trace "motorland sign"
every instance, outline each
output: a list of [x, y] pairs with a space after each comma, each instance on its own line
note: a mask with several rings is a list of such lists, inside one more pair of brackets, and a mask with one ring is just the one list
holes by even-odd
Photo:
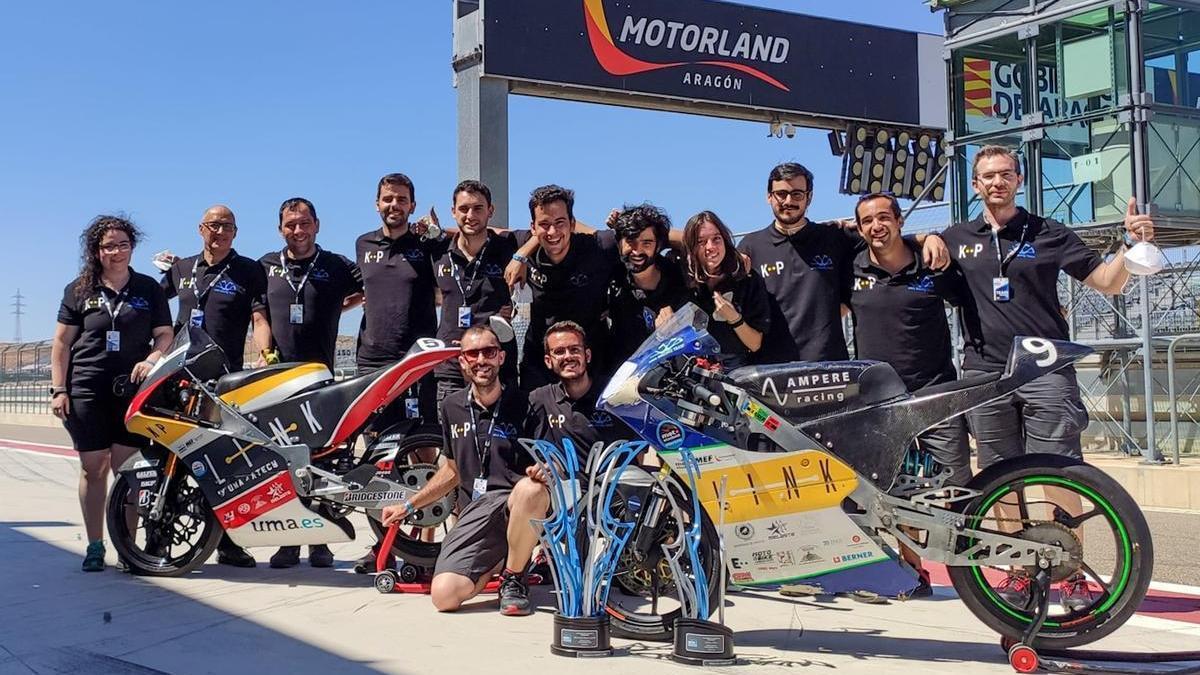
[[[603, 91], [612, 104], [683, 110], [693, 101], [822, 118], [876, 120], [911, 126], [945, 126], [944, 64], [940, 61], [941, 37], [710, 0], [483, 0], [483, 74], [513, 80], [516, 93], [594, 100]], [[545, 85], [556, 91], [538, 90]]]

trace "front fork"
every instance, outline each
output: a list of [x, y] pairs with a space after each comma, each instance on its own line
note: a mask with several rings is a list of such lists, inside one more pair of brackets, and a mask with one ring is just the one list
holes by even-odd
[[165, 507], [167, 492], [178, 465], [178, 456], [172, 452], [168, 452], [167, 459], [159, 485], [153, 497], [147, 519], [153, 521], [157, 521], [161, 519], [163, 511]]

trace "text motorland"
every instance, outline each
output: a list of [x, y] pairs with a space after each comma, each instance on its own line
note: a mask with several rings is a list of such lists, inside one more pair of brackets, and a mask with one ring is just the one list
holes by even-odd
[[624, 20], [619, 40], [625, 43], [680, 50], [686, 52], [778, 64], [785, 63], [790, 49], [790, 40], [784, 37], [756, 34], [742, 32], [735, 37], [728, 29], [646, 17], [635, 18], [627, 15]]

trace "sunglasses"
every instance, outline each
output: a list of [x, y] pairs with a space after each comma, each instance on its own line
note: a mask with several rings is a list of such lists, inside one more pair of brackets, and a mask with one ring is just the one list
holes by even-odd
[[500, 352], [500, 348], [496, 346], [487, 346], [487, 347], [472, 349], [465, 349], [461, 350], [461, 356], [469, 360], [477, 360], [481, 358], [488, 360], [496, 359]]

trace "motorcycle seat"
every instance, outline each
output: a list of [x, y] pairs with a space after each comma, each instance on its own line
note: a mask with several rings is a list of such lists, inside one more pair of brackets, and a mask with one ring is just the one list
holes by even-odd
[[220, 396], [246, 385], [289, 370], [305, 365], [301, 363], [279, 363], [261, 368], [244, 370], [226, 374], [219, 378], [216, 385], [216, 394]]
[[1001, 373], [986, 373], [970, 377], [943, 383], [926, 387], [919, 390], [915, 393], [922, 396], [927, 395], [945, 393], [967, 389], [991, 382], [999, 379], [1002, 377]]
[[817, 418], [829, 414], [849, 412], [908, 396], [908, 392], [901, 378], [888, 363], [867, 361], [847, 361], [843, 362], [799, 362], [743, 367], [730, 372], [729, 376], [736, 385], [746, 390], [776, 412], [793, 423]]

